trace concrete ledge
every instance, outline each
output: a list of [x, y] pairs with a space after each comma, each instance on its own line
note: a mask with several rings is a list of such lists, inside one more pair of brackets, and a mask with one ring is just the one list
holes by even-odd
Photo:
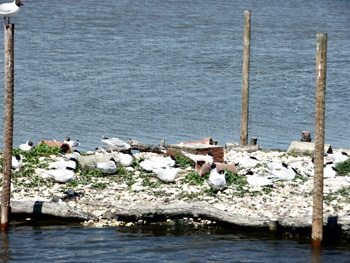
[[167, 155], [182, 156], [182, 151], [184, 151], [192, 154], [201, 155], [205, 155], [209, 152], [210, 152], [216, 157], [215, 162], [218, 162], [223, 163], [224, 161], [224, 148], [223, 146], [211, 145], [201, 144], [197, 144], [193, 143], [195, 144], [175, 144], [167, 145]]
[[[287, 153], [291, 154], [302, 155], [313, 155], [314, 153], [315, 144], [311, 142], [304, 142], [296, 141], [292, 141], [292, 142], [287, 152]], [[330, 144], [325, 144], [324, 147], [324, 152], [332, 152], [332, 149]]]

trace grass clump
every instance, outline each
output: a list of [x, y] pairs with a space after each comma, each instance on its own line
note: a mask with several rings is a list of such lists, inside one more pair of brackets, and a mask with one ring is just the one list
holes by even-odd
[[338, 175], [341, 176], [345, 176], [350, 174], [350, 159], [349, 159], [345, 161], [337, 164], [335, 168], [336, 168], [337, 172]]

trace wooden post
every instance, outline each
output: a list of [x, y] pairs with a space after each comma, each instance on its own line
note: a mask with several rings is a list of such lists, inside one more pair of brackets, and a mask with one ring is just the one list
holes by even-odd
[[247, 145], [248, 141], [248, 126], [249, 104], [249, 74], [250, 52], [250, 43], [251, 21], [251, 11], [245, 11], [245, 15], [244, 36], [244, 46], [243, 69], [243, 75], [242, 98], [242, 106], [241, 123], [240, 144], [243, 146]]
[[12, 156], [13, 134], [13, 119], [14, 97], [14, 25], [9, 23], [9, 27], [4, 27], [5, 35], [4, 33], [5, 49], [5, 115], [4, 138], [3, 171], [2, 189], [1, 204], [1, 230], [8, 230], [9, 224], [10, 207], [11, 183], [11, 172]]
[[317, 34], [317, 42], [316, 65], [316, 101], [315, 124], [315, 135], [314, 178], [313, 208], [312, 225], [312, 248], [322, 248], [323, 232], [323, 180], [324, 158], [324, 138], [325, 116], [325, 101], [326, 79], [327, 42], [327, 34]]

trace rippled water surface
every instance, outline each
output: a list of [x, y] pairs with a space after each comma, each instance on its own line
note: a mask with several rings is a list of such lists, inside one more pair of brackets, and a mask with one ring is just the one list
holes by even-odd
[[261, 233], [253, 233], [247, 234], [225, 228], [216, 227], [200, 229], [196, 228], [155, 226], [110, 228], [86, 228], [79, 226], [19, 226], [13, 227], [7, 235], [1, 233], [1, 256], [2, 262], [277, 262], [348, 262], [350, 254], [349, 245], [344, 242], [335, 242], [324, 247], [322, 251], [312, 251], [310, 247], [310, 240], [303, 238], [295, 239]]
[[[11, 20], [15, 25], [15, 92], [14, 147], [29, 139], [35, 141], [57, 139], [62, 141], [67, 135], [81, 142], [81, 150], [91, 150], [103, 145], [100, 139], [102, 134], [127, 140], [131, 138], [150, 144], [157, 144], [160, 139], [165, 139], [167, 143], [196, 140], [211, 137], [222, 145], [227, 142], [239, 142], [240, 130], [244, 11], [252, 10], [249, 137], [256, 137], [263, 148], [288, 148], [292, 140], [300, 140], [302, 130], [310, 130], [314, 139], [316, 39], [316, 33], [328, 33], [326, 123], [326, 142], [336, 148], [341, 147], [350, 148], [349, 135], [350, 130], [348, 109], [350, 94], [348, 83], [350, 76], [350, 1], [343, 0], [329, 1], [241, 1], [214, 0], [198, 1], [145, 1], [137, 0], [101, 1], [63, 0], [57, 1], [24, 1], [21, 13]], [[0, 88], [0, 114], [4, 119], [4, 88]], [[3, 145], [4, 127], [1, 121], [0, 132], [0, 145]], [[4, 67], [0, 68], [0, 81], [4, 84]]]

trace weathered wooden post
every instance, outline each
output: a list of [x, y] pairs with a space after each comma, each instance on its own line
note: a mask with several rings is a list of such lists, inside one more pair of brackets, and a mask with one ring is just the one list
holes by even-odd
[[317, 34], [317, 42], [316, 65], [316, 101], [315, 124], [315, 128], [314, 173], [314, 182], [313, 205], [312, 228], [312, 248], [322, 248], [323, 232], [323, 182], [324, 160], [324, 138], [325, 116], [325, 101], [326, 79], [327, 46], [327, 34]]
[[12, 156], [13, 134], [13, 119], [14, 97], [14, 24], [9, 24], [8, 28], [4, 27], [5, 31], [4, 37], [5, 45], [5, 112], [4, 135], [3, 174], [2, 186], [1, 207], [1, 230], [8, 230], [9, 224], [10, 205], [11, 185], [11, 170]]
[[251, 11], [245, 11], [245, 15], [244, 36], [244, 46], [243, 69], [243, 74], [242, 97], [242, 105], [241, 122], [240, 145], [246, 146], [248, 142], [248, 127], [249, 105], [249, 74], [250, 52], [250, 43], [251, 21]]

